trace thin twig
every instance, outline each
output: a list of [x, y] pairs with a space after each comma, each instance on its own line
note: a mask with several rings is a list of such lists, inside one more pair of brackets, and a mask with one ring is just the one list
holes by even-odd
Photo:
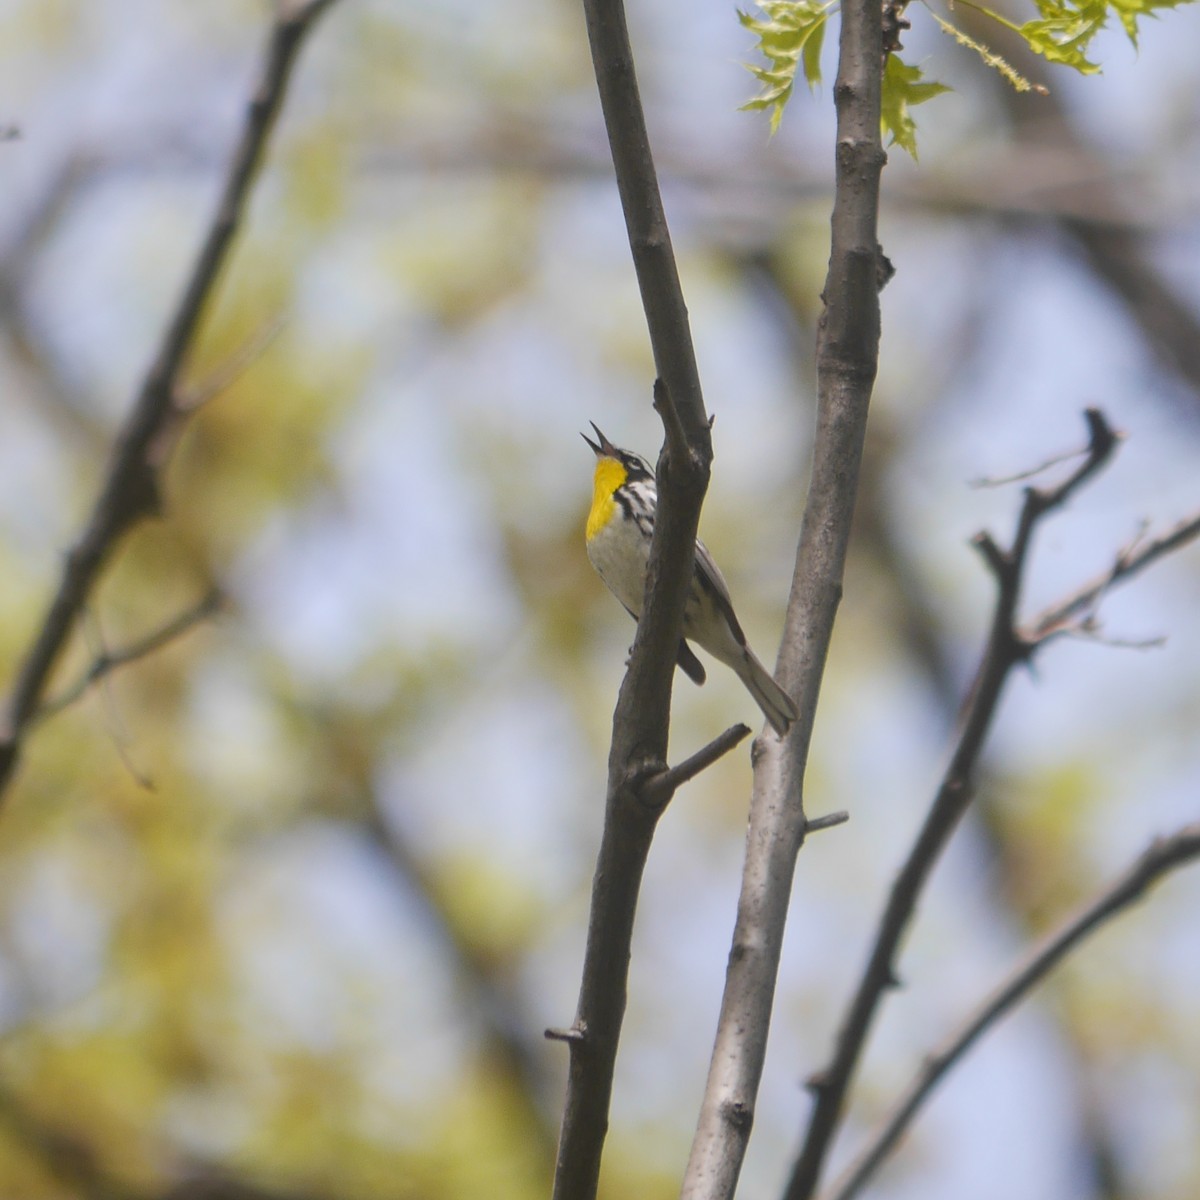
[[654, 396], [666, 431], [666, 453], [659, 455], [658, 502], [647, 573], [645, 600], [613, 719], [604, 824], [593, 885], [579, 1001], [572, 1028], [578, 1035], [567, 1042], [570, 1059], [553, 1192], [554, 1200], [591, 1200], [596, 1195], [626, 993], [634, 919], [642, 875], [662, 804], [646, 800], [644, 785], [665, 770], [671, 690], [687, 595], [694, 573], [695, 539], [713, 453], [685, 305], [650, 148], [621, 0], [584, 0], [589, 44], [631, 250], [659, 380]]
[[997, 594], [989, 637], [963, 717], [959, 737], [947, 769], [918, 836], [894, 882], [854, 995], [846, 1010], [830, 1063], [809, 1080], [815, 1100], [806, 1135], [785, 1194], [788, 1200], [808, 1200], [816, 1191], [824, 1161], [840, 1120], [847, 1093], [880, 1001], [896, 980], [896, 953], [928, 878], [969, 803], [981, 752], [1008, 676], [1015, 666], [1027, 660], [1033, 648], [1018, 635], [1016, 615], [1033, 533], [1041, 519], [1067, 502], [1071, 495], [1110, 460], [1120, 440], [1097, 409], [1085, 411], [1089, 434], [1088, 452], [1082, 464], [1055, 487], [1044, 489], [1027, 488], [1011, 547], [1002, 550], [986, 533], [974, 539], [997, 582]]
[[975, 489], [997, 488], [1033, 478], [1055, 467], [1085, 454], [1086, 450], [1075, 449], [1052, 457], [1034, 467], [1005, 476], [988, 476], [978, 477], [969, 481], [968, 486]]
[[101, 648], [89, 666], [74, 683], [57, 696], [43, 703], [30, 720], [28, 727], [32, 728], [59, 713], [83, 696], [88, 689], [115, 670], [154, 653], [218, 612], [224, 601], [219, 589], [213, 588], [201, 600], [144, 637], [119, 650], [111, 651]]
[[1193, 823], [1150, 845], [1125, 873], [1029, 950], [999, 985], [981, 1002], [973, 1014], [926, 1058], [919, 1072], [864, 1147], [828, 1191], [826, 1200], [852, 1200], [889, 1154], [944, 1075], [961, 1060], [977, 1039], [1001, 1018], [1089, 935], [1144, 895], [1160, 877], [1200, 856], [1200, 823]]
[[176, 416], [174, 403], [179, 376], [242, 218], [248, 194], [259, 169], [300, 48], [316, 19], [334, 0], [295, 0], [278, 4], [259, 81], [213, 217], [179, 301], [130, 414], [116, 441], [103, 485], [82, 535], [67, 555], [56, 592], [17, 676], [0, 729], [0, 795], [12, 778], [23, 737], [41, 701], [52, 670], [104, 566], [117, 544], [134, 524], [159, 511], [161, 463], [156, 462], [152, 450], [165, 425]]
[[677, 765], [650, 778], [643, 786], [643, 797], [650, 803], [665, 806], [679, 787], [688, 782], [733, 749], [752, 732], [748, 726], [739, 723], [729, 728], [698, 751]]
[[205, 405], [234, 385], [264, 354], [282, 333], [287, 324], [287, 317], [278, 314], [262, 324], [226, 359], [217, 365], [212, 372], [199, 382], [188, 387], [176, 398], [175, 405], [181, 412], [189, 413]]
[[836, 172], [830, 257], [817, 343], [817, 417], [810, 482], [790, 594], [778, 676], [800, 711], [785, 740], [764, 734], [755, 744], [755, 766], [741, 891], [716, 1036], [698, 1122], [681, 1191], [685, 1200], [729, 1200], [734, 1194], [750, 1136], [763, 1065], [796, 858], [808, 828], [801, 795], [819, 691], [840, 597], [872, 390], [878, 362], [881, 249], [878, 242], [879, 183], [885, 159], [880, 137], [882, 15], [879, 0], [847, 0], [842, 6], [838, 75], [833, 92], [837, 111]]
[[1177, 523], [1170, 531], [1148, 542], [1143, 542], [1140, 533], [1136, 543], [1118, 555], [1112, 567], [1067, 598], [1050, 607], [1027, 624], [1022, 635], [1028, 642], [1042, 642], [1071, 622], [1077, 615], [1093, 610], [1109, 590], [1139, 573], [1152, 563], [1200, 536], [1200, 512]]
[[820, 817], [813, 818], [806, 821], [805, 831], [806, 835], [822, 831], [839, 826], [849, 821], [849, 813], [844, 810], [838, 810]]

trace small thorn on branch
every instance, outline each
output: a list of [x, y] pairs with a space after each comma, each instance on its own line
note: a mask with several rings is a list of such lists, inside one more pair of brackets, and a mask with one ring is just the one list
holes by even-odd
[[544, 1037], [548, 1040], [570, 1043], [581, 1043], [586, 1040], [586, 1030], [576, 1024], [566, 1029], [550, 1027], [544, 1030]]
[[1003, 581], [1008, 578], [1013, 566], [1011, 559], [999, 546], [988, 531], [981, 531], [972, 538], [970, 543], [982, 556], [990, 569], [999, 581]]
[[805, 835], [836, 827], [847, 822], [849, 818], [849, 813], [843, 809], [808, 820], [805, 825]]
[[885, 254], [881, 245], [877, 245], [876, 266], [876, 290], [881, 293], [888, 283], [895, 277], [896, 269], [889, 257]]
[[1091, 442], [1090, 452], [1094, 457], [1105, 458], [1125, 436], [1122, 432], [1113, 429], [1100, 409], [1096, 407], [1089, 407], [1084, 410], [1084, 416], [1088, 425]]

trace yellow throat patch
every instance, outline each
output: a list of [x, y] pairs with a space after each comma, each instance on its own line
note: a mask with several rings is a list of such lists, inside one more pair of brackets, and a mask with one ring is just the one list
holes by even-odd
[[586, 527], [586, 539], [589, 541], [604, 528], [613, 517], [616, 507], [614, 493], [627, 479], [627, 470], [618, 460], [610, 457], [598, 458], [595, 469], [592, 504], [588, 515]]

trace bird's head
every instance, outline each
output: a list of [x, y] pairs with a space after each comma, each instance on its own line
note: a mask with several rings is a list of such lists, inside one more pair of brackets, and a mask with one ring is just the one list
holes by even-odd
[[646, 462], [640, 456], [621, 449], [612, 444], [592, 421], [592, 427], [598, 440], [594, 442], [585, 434], [581, 435], [596, 456], [595, 479], [596, 496], [610, 496], [627, 482], [642, 480], [653, 481], [653, 473]]

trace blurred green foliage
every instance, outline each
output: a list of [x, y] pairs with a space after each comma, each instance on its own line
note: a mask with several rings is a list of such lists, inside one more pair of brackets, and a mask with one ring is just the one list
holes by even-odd
[[[547, 1194], [565, 1055], [541, 1030], [570, 1022], [601, 806], [609, 717], [632, 627], [591, 573], [580, 545], [591, 457], [576, 435], [593, 417], [617, 440], [654, 455], [650, 359], [602, 146], [577, 133], [595, 115], [580, 19], [572, 6], [518, 7], [459, 21], [421, 6], [339, 5], [303, 61], [250, 215], [188, 367], [189, 393], [203, 400], [173, 451], [163, 519], [139, 528], [114, 558], [50, 690], [68, 688], [100, 652], [127, 646], [220, 585], [224, 612], [108, 678], [36, 731], [0, 822], [0, 1197], [168, 1196], [187, 1179], [285, 1197], [522, 1198]], [[257, 4], [97, 6], [37, 1], [4, 13], [4, 64], [23, 87], [28, 204], [47, 218], [5, 260], [0, 365], [12, 418], [0, 504], [0, 663], [11, 678], [100, 477], [106, 445], [124, 412], [200, 231], [238, 117], [263, 15]], [[1037, 458], [1050, 434], [1005, 443], [966, 401], [947, 418], [937, 369], [964, 361], [974, 298], [949, 301], [925, 341], [906, 333], [885, 357], [870, 483], [809, 778], [815, 812], [851, 807], [854, 821], [803, 859], [793, 945], [781, 985], [777, 1074], [759, 1118], [760, 1142], [786, 1157], [805, 1104], [795, 1081], [820, 1059], [855, 951], [927, 793], [949, 712], [932, 694], [920, 620], [937, 624], [951, 687], [960, 685], [987, 608], [965, 523], [1006, 518], [1008, 501], [962, 501], [961, 481], [1002, 457]], [[731, 202], [686, 180], [713, 168], [661, 113], [671, 209], [715, 425], [717, 463], [703, 530], [730, 580], [752, 640], [767, 659], [778, 637], [803, 491], [811, 387], [809, 357], [825, 258], [826, 186], [779, 179]], [[678, 798], [651, 857], [604, 1195], [672, 1196], [707, 1055], [732, 916], [749, 768], [734, 754]], [[1111, 760], [1125, 714], [1103, 710], [998, 776], [992, 867], [971, 878], [1008, 923], [1040, 927], [1102, 879], [1112, 860], [1087, 835], [1125, 797]], [[1165, 1041], [1157, 960], [1123, 983], [1119, 955], [1057, 994], [1065, 1041], [1102, 1052], [1119, 1029], [1125, 1052], [1195, 1063], [1200, 1048]], [[747, 713], [741, 688], [715, 666], [704, 690], [678, 683], [673, 751], [680, 757]], [[916, 953], [955, 969], [993, 941], [954, 911]], [[1190, 737], [1183, 683], [1140, 709], [1137, 746], [1174, 716], [1174, 746]], [[683, 90], [657, 79], [681, 53], [651, 42], [646, 92], [661, 103]], [[1185, 1197], [1200, 1168], [1193, 1145], [1150, 1196]], [[916, 1020], [889, 1052], [888, 1072], [936, 1031]], [[109, 103], [123, 118], [79, 129], [77, 97]], [[722, 112], [736, 104], [735, 47], [721, 43], [730, 81]], [[58, 154], [76, 164], [65, 194], [53, 194]], [[812, 21], [800, 53], [816, 61], [822, 22]], [[927, 285], [894, 318], [933, 306]], [[1178, 936], [1175, 909], [1146, 940]], [[919, 226], [906, 263], [925, 263]]]

